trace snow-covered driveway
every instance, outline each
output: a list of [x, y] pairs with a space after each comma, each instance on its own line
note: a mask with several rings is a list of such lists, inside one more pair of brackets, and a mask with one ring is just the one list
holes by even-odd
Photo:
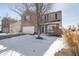
[[33, 35], [23, 35], [25, 36], [14, 37], [3, 40], [0, 40], [0, 56], [40, 56], [44, 55], [50, 46], [58, 37], [54, 37], [42, 36], [44, 39], [45, 40], [34, 39], [37, 37]]

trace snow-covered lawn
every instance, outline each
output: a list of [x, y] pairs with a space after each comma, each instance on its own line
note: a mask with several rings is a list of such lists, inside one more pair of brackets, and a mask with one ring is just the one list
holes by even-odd
[[[52, 45], [54, 41], [56, 41], [58, 37], [51, 37], [50, 35], [50, 37], [43, 35], [41, 36], [45, 39], [43, 40], [35, 39], [36, 37], [36, 35], [24, 35], [22, 36], [9, 38], [4, 40], [0, 40], [0, 56], [40, 56], [47, 55], [48, 50], [50, 50], [49, 46], [50, 48], [51, 46]], [[57, 45], [56, 46], [54, 42], [55, 47], [54, 45], [54, 49], [55, 49]], [[52, 48], [53, 50], [53, 47]]]
[[6, 33], [0, 33], [0, 37], [2, 35], [9, 35]]
[[53, 41], [55, 42], [51, 44], [51, 45], [44, 55], [45, 56], [54, 56], [54, 54], [64, 48], [68, 48], [68, 46], [65, 41], [61, 38], [59, 38], [55, 41]]

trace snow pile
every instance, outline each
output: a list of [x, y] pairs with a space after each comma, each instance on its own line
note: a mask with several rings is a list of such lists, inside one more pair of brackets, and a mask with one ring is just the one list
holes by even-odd
[[2, 35], [7, 35], [7, 33], [0, 33], [0, 37]]
[[12, 35], [24, 34], [20, 32], [16, 33], [0, 33], [0, 36]]
[[18, 34], [16, 33], [0, 33], [0, 36], [4, 36], [9, 35]]
[[67, 45], [63, 39], [62, 38], [58, 38], [49, 48], [45, 54], [43, 55], [46, 56], [54, 56], [54, 54], [63, 48], [66, 48], [67, 46]]
[[1, 45], [0, 46], [0, 51], [5, 49], [8, 48]]
[[[53, 42], [59, 37], [55, 37], [41, 36], [45, 39], [43, 40], [36, 39], [36, 36], [30, 35], [25, 35], [23, 36], [15, 37], [6, 39], [4, 40], [0, 40], [0, 56], [43, 56], [49, 48], [52, 43], [53, 45]], [[54, 42], [55, 47], [53, 48], [56, 48], [56, 44]], [[52, 48], [51, 47], [51, 49], [52, 49]]]

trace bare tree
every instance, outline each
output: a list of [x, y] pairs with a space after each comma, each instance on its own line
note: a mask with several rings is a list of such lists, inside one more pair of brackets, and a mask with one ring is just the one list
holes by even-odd
[[[13, 8], [9, 7], [12, 11], [18, 14], [21, 18], [21, 33], [22, 31], [22, 20], [26, 19], [25, 18], [25, 15], [23, 13], [27, 11], [34, 11], [33, 10], [34, 9], [35, 11], [34, 4], [30, 3], [22, 3], [20, 4], [19, 4]], [[32, 10], [31, 10], [31, 9], [32, 9]]]
[[51, 9], [51, 5], [53, 4], [48, 4], [40, 3], [36, 3], [35, 6], [36, 6], [36, 10], [37, 20], [37, 32], [38, 36], [37, 39], [42, 39], [42, 37], [40, 37], [40, 28], [41, 30], [40, 24], [42, 19], [42, 15], [46, 13], [49, 13], [47, 12]]
[[50, 3], [22, 3], [20, 7], [22, 8], [15, 8], [18, 10], [12, 9], [10, 9], [17, 13], [22, 17], [23, 17], [22, 13], [25, 11], [29, 11], [27, 10], [31, 11], [35, 12], [35, 13], [37, 17], [37, 32], [38, 36], [37, 39], [42, 39], [42, 37], [40, 37], [40, 24], [42, 19], [42, 15], [49, 12], [51, 9], [52, 4]]

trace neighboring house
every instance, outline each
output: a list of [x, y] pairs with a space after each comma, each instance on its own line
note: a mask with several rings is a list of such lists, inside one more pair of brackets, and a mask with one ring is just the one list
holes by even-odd
[[0, 22], [0, 33], [1, 31], [2, 25], [0, 20]]
[[[60, 11], [55, 11], [57, 12], [53, 12], [42, 15], [42, 18], [40, 22], [41, 29], [40, 30], [41, 33], [56, 32], [59, 32], [59, 27], [62, 27], [62, 12]], [[24, 12], [22, 17], [21, 24], [22, 28], [22, 32], [27, 33], [37, 33], [37, 19], [36, 15], [32, 12]]]
[[10, 25], [10, 32], [17, 33], [21, 31], [21, 22], [19, 21], [16, 22]]
[[19, 21], [19, 23], [15, 20], [9, 17], [4, 17], [2, 20], [2, 32], [5, 33], [10, 33], [19, 32], [21, 29], [21, 25]]

